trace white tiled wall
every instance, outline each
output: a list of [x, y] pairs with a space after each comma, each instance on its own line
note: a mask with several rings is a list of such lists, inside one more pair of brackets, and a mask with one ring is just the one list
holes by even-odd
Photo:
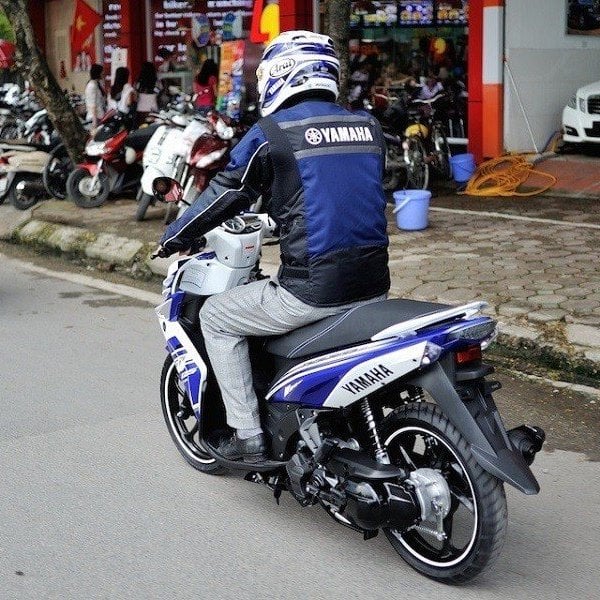
[[[560, 126], [562, 109], [577, 87], [600, 79], [600, 36], [575, 36], [566, 34], [566, 0], [506, 0], [505, 23], [505, 58], [515, 81], [514, 86], [505, 67], [504, 77], [505, 95], [505, 108], [504, 143], [508, 151], [533, 151], [534, 143], [541, 151], [550, 137]], [[524, 112], [530, 122], [534, 142], [526, 124]], [[524, 108], [519, 106], [517, 91]]]

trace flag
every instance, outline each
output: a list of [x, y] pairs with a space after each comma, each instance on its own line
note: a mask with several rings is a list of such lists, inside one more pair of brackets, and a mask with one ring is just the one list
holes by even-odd
[[92, 9], [82, 0], [77, 0], [73, 23], [71, 27], [71, 51], [73, 55], [79, 53], [86, 46], [86, 42], [93, 33], [96, 26], [102, 22], [102, 16]]

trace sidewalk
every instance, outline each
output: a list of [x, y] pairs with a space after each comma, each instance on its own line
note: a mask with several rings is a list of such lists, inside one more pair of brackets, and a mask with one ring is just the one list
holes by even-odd
[[[392, 295], [422, 300], [459, 304], [482, 298], [491, 304], [488, 312], [502, 323], [498, 351], [508, 359], [523, 362], [529, 359], [544, 366], [545, 376], [563, 378], [570, 373], [572, 381], [600, 388], [600, 202], [591, 198], [567, 199], [542, 196], [522, 199], [487, 198], [445, 195], [433, 198], [430, 213], [430, 225], [426, 230], [415, 232], [400, 231], [396, 226], [392, 206], [388, 207]], [[57, 252], [86, 257], [115, 267], [137, 277], [164, 274], [169, 261], [147, 259], [164, 229], [162, 207], [151, 208], [148, 221], [134, 222], [135, 200], [109, 201], [100, 209], [80, 209], [69, 202], [47, 201], [26, 212], [17, 211], [10, 206], [0, 205], [0, 239], [47, 247]], [[265, 246], [262, 263], [265, 273], [274, 273], [278, 267], [279, 246]]]

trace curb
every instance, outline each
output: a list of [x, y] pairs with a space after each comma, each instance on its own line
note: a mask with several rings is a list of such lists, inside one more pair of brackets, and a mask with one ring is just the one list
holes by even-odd
[[[525, 315], [496, 314], [494, 307], [490, 307], [485, 313], [499, 321], [500, 334], [492, 352], [502, 362], [510, 361], [512, 369], [522, 371], [537, 377], [551, 376], [563, 380], [569, 385], [581, 385], [600, 390], [600, 336], [596, 328], [579, 324], [567, 324], [565, 344], [557, 344], [544, 338], [544, 321], [534, 322], [527, 320]], [[31, 211], [12, 214], [0, 224], [0, 240], [50, 249], [57, 254], [104, 263], [136, 279], [166, 276], [168, 267], [175, 258], [149, 260], [154, 246], [140, 241], [105, 233], [94, 233], [85, 228], [57, 224], [32, 218]], [[279, 254], [275, 246], [265, 247], [261, 266], [266, 276], [277, 273]], [[391, 288], [390, 297], [401, 297]], [[415, 298], [426, 301], [432, 298]]]

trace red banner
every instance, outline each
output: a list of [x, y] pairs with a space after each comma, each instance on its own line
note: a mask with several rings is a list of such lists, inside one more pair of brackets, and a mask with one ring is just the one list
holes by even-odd
[[4, 68], [3, 69], [12, 67], [14, 63], [14, 57], [15, 45], [12, 43], [5, 40], [0, 40], [0, 68]]

